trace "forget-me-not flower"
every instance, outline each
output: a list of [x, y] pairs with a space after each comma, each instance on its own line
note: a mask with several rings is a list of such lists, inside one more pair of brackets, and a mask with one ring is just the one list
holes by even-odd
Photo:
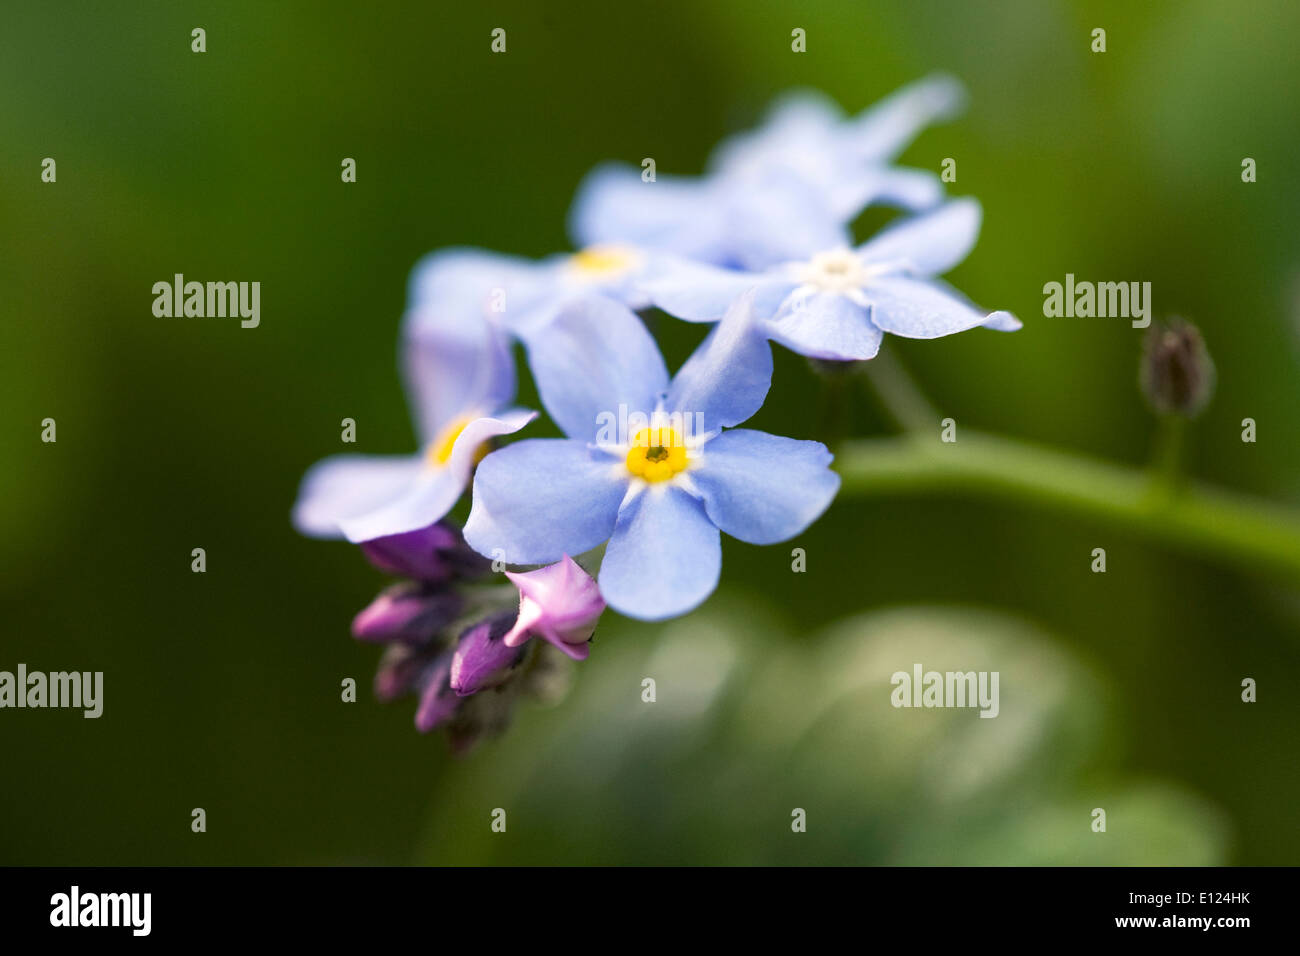
[[799, 534], [826, 509], [840, 485], [825, 445], [734, 427], [758, 411], [771, 384], [772, 351], [753, 325], [750, 297], [745, 296], [736, 305], [670, 381], [659, 350], [639, 319], [621, 304], [595, 297], [567, 306], [529, 347], [530, 362], [544, 406], [568, 438], [521, 440], [486, 456], [475, 474], [472, 509], [463, 533], [472, 548], [512, 564], [544, 564], [608, 543], [597, 582], [610, 607], [634, 618], [661, 619], [683, 614], [702, 602], [717, 585], [721, 562], [720, 530], [748, 543], [771, 544]]
[[717, 265], [757, 269], [850, 242], [848, 225], [868, 204], [883, 203], [910, 209], [928, 208], [942, 199], [942, 185], [934, 173], [888, 165], [925, 126], [956, 113], [964, 98], [958, 82], [940, 75], [906, 87], [855, 118], [846, 119], [837, 106], [819, 94], [804, 92], [781, 98], [758, 129], [728, 138], [716, 149], [703, 178], [657, 176], [655, 182], [643, 182], [641, 170], [622, 164], [602, 164], [582, 182], [570, 214], [570, 232], [579, 244], [623, 242]]
[[408, 314], [402, 350], [403, 371], [422, 449], [411, 456], [335, 455], [318, 462], [305, 474], [293, 511], [293, 521], [299, 532], [316, 537], [345, 537], [352, 542], [363, 542], [423, 529], [446, 516], [467, 486], [476, 461], [491, 438], [520, 430], [537, 413], [508, 407], [515, 393], [515, 374], [507, 336], [493, 324], [461, 308], [435, 312], [418, 305]]
[[660, 259], [659, 274], [643, 283], [654, 305], [684, 320], [709, 322], [719, 320], [740, 294], [752, 289], [755, 309], [770, 339], [806, 356], [832, 360], [863, 360], [876, 356], [885, 332], [910, 338], [931, 339], [982, 326], [1009, 332], [1022, 326], [1009, 312], [985, 313], [937, 278], [965, 258], [978, 237], [981, 215], [977, 201], [964, 197], [886, 229], [856, 249], [841, 246], [817, 253], [807, 260], [783, 263], [760, 272], [729, 270], [684, 260]]

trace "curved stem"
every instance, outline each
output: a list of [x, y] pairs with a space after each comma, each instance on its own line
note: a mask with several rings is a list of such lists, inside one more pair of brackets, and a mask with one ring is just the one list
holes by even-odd
[[1300, 580], [1300, 510], [1212, 487], [1188, 484], [1153, 495], [1150, 472], [1012, 439], [964, 430], [955, 443], [940, 443], [937, 435], [845, 441], [838, 449], [835, 467], [843, 478], [842, 494], [858, 497], [895, 494], [949, 494], [987, 496], [1050, 507], [1096, 517], [1134, 529], [1164, 543], [1213, 557], [1221, 556], [1243, 564], [1271, 569], [1294, 581]]

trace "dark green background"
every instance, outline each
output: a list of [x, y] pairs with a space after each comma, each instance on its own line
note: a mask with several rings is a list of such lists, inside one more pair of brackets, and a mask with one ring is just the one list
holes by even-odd
[[[67, 711], [0, 711], [0, 863], [403, 862], [416, 859], [430, 810], [499, 745], [458, 764], [411, 728], [412, 705], [377, 706], [367, 691], [377, 652], [348, 638], [348, 620], [383, 582], [349, 546], [296, 537], [287, 517], [302, 470], [339, 446], [339, 419], [356, 418], [361, 452], [407, 452], [415, 447], [393, 359], [409, 268], [423, 252], [457, 243], [535, 256], [566, 248], [565, 213], [577, 181], [599, 159], [655, 157], [660, 172], [696, 173], [718, 137], [753, 123], [772, 95], [798, 85], [821, 88], [853, 111], [938, 68], [959, 75], [972, 94], [965, 117], [922, 134], [903, 159], [923, 168], [958, 159], [957, 193], [977, 195], [987, 211], [981, 244], [951, 278], [981, 304], [1018, 313], [1027, 327], [1012, 337], [979, 332], [932, 342], [889, 341], [945, 413], [963, 422], [1136, 464], [1147, 458], [1153, 425], [1135, 390], [1140, 334], [1121, 320], [1043, 318], [1042, 284], [1064, 278], [1152, 281], [1156, 309], [1198, 322], [1219, 368], [1218, 395], [1193, 432], [1189, 469], [1204, 480], [1295, 502], [1300, 463], [1297, 213], [1300, 7], [1291, 2], [827, 2], [800, 6], [756, 1], [621, 4], [5, 3], [0, 14], [0, 441], [0, 668], [104, 670], [106, 713], [96, 722]], [[1230, 833], [1228, 863], [1298, 862], [1296, 755], [1299, 599], [1293, 583], [1171, 553], [1109, 527], [975, 500], [839, 500], [798, 543], [810, 553], [809, 574], [791, 576], [788, 549], [725, 544], [724, 586], [738, 602], [762, 594], [798, 644], [846, 613], [913, 603], [992, 605], [1036, 621], [1102, 676], [1109, 729], [1099, 748], [1117, 772], [1165, 779], [1220, 808]], [[260, 280], [262, 327], [244, 331], [235, 320], [154, 318], [151, 285], [178, 272], [199, 280]], [[654, 778], [616, 807], [575, 768], [569, 786], [604, 819], [601, 861], [636, 861], [643, 821], [694, 781]], [[819, 382], [795, 356], [779, 353], [775, 391], [755, 425], [801, 438], [819, 435]], [[659, 847], [664, 859], [737, 860], [701, 826]], [[578, 681], [600, 682], [603, 648], [644, 632], [609, 620]], [[702, 330], [666, 319], [658, 327], [671, 364], [685, 356]], [[886, 427], [865, 398], [853, 412], [862, 434]], [[363, 689], [358, 704], [339, 703], [339, 680], [351, 675]], [[1088, 553], [1102, 545], [1110, 555], [1107, 575], [1088, 573]], [[1238, 702], [1241, 676], [1260, 681], [1258, 704]], [[489, 54], [489, 31], [507, 28], [508, 54]], [[1109, 52], [1089, 53], [1090, 29], [1107, 28]], [[341, 158], [357, 158], [358, 183], [340, 183]], [[42, 418], [58, 420], [58, 444], [39, 442]], [[189, 832], [194, 806], [207, 808], [209, 833]], [[1259, 421], [1258, 443], [1239, 442], [1244, 416]], [[207, 549], [208, 573], [190, 573], [191, 548]], [[792, 27], [807, 29], [808, 53], [790, 53]], [[207, 29], [207, 53], [190, 52], [190, 29]], [[1244, 156], [1258, 160], [1258, 183], [1240, 182]], [[57, 184], [39, 181], [45, 156], [57, 159]], [[512, 860], [564, 859], [525, 847]]]

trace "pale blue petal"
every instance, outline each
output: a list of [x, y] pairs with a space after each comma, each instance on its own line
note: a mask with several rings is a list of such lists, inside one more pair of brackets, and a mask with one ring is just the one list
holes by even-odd
[[653, 271], [641, 284], [653, 305], [678, 318], [694, 322], [714, 322], [719, 320], [739, 297], [750, 289], [756, 289], [754, 308], [759, 317], [773, 314], [784, 298], [796, 286], [792, 280], [765, 276], [761, 273], [728, 269], [675, 257], [662, 257], [657, 260]]
[[878, 352], [883, 334], [869, 319], [867, 309], [842, 295], [833, 293], [817, 293], [790, 299], [774, 320], [766, 323], [766, 333], [770, 339], [798, 353], [809, 357], [837, 361], [863, 360], [873, 358]]
[[436, 312], [430, 304], [408, 313], [406, 332], [400, 345], [402, 368], [421, 444], [434, 441], [448, 425], [462, 420], [495, 412], [512, 402], [516, 387], [514, 362], [506, 334], [492, 322], [480, 316], [467, 320], [450, 313]]
[[486, 456], [475, 471], [472, 508], [463, 532], [468, 543], [483, 555], [512, 564], [546, 564], [592, 549], [610, 537], [629, 481], [624, 463], [588, 447], [584, 442], [559, 439], [530, 439], [513, 443]]
[[944, 197], [943, 185], [938, 175], [927, 170], [898, 167], [873, 167], [863, 174], [863, 182], [860, 187], [865, 194], [855, 202], [845, 203], [846, 214], [852, 219], [867, 205], [880, 204], [897, 207], [907, 210], [923, 210], [936, 206]]
[[815, 90], [794, 90], [779, 97], [768, 110], [760, 127], [729, 136], [716, 147], [708, 162], [710, 170], [721, 175], [743, 174], [775, 166], [811, 168], [821, 173], [820, 156], [825, 154], [844, 119], [844, 113], [832, 99]]
[[972, 198], [962, 198], [948, 203], [932, 211], [915, 216], [887, 229], [857, 249], [858, 256], [864, 263], [898, 265], [901, 271], [924, 277], [939, 275], [948, 271], [963, 260], [974, 246], [978, 237], [981, 220], [981, 210], [978, 202]]
[[[731, 137], [716, 149], [709, 165], [719, 178], [739, 180], [747, 191], [766, 194], [771, 186], [762, 180], [777, 175], [788, 176], [815, 190], [797, 203], [807, 222], [819, 217], [841, 223], [853, 220], [868, 204], [885, 203], [908, 209], [927, 208], [942, 200], [942, 184], [935, 174], [921, 170], [895, 169], [882, 164], [878, 154], [895, 152], [933, 116], [935, 105], [944, 105], [943, 81], [915, 91], [892, 108], [887, 101], [880, 110], [846, 123], [838, 106], [824, 95], [802, 91], [780, 98], [760, 128]], [[807, 254], [848, 242], [843, 235], [824, 233], [801, 254]]]
[[997, 331], [1008, 332], [1017, 331], [1023, 328], [1023, 323], [1011, 313], [1006, 311], [998, 311], [988, 315], [988, 320], [983, 323], [983, 327]]
[[424, 305], [432, 306], [431, 315], [441, 317], [449, 313], [470, 318], [487, 318], [491, 316], [493, 292], [529, 280], [537, 264], [530, 260], [467, 247], [455, 247], [430, 253], [418, 261], [411, 274], [408, 289], [408, 305], [413, 311]]
[[754, 319], [754, 292], [741, 296], [673, 378], [665, 404], [665, 411], [682, 413], [694, 422], [702, 418], [704, 430], [709, 432], [745, 421], [760, 409], [770, 387], [773, 370], [771, 351], [763, 332]]
[[515, 335], [545, 321], [553, 311], [560, 293], [563, 264], [567, 256], [554, 256], [539, 260], [496, 254], [475, 249], [456, 248], [432, 253], [417, 264], [410, 283], [410, 303], [405, 327], [408, 335], [418, 334], [430, 325], [437, 327], [453, 321], [483, 318]]
[[886, 332], [909, 338], [928, 339], [944, 336], [982, 325], [991, 318], [973, 307], [962, 298], [952, 295], [941, 284], [903, 277], [876, 280], [864, 290], [871, 305], [870, 317], [873, 324]]
[[[1005, 311], [997, 311], [987, 315], [985, 321], [981, 323], [982, 327], [1001, 332], [1011, 332], [1020, 330], [1024, 325], [1012, 313]], [[973, 311], [982, 312], [979, 306], [973, 303], [961, 292], [943, 280], [937, 279], [932, 279], [929, 284], [934, 287], [940, 289], [953, 298], [963, 303]]]
[[404, 492], [373, 508], [342, 520], [339, 524], [348, 540], [362, 542], [425, 528], [444, 517], [455, 505], [468, 485], [476, 454], [492, 438], [518, 431], [535, 417], [537, 413], [522, 409], [511, 409], [497, 417], [484, 417], [467, 423], [456, 438], [447, 462], [439, 464], [424, 460], [422, 469]]
[[602, 243], [631, 243], [646, 249], [669, 252], [695, 259], [714, 261], [719, 257], [720, 207], [714, 187], [707, 180], [658, 174], [653, 182], [642, 181], [642, 169], [623, 164], [607, 163], [594, 168], [581, 183], [569, 213], [569, 232], [578, 247]]
[[344, 536], [339, 522], [383, 506], [407, 493], [419, 476], [423, 464], [419, 456], [385, 456], [335, 455], [316, 463], [303, 478], [292, 514], [292, 521], [298, 532], [312, 537], [339, 538]]
[[345, 518], [339, 524], [346, 538], [354, 544], [421, 529], [445, 517], [465, 490], [467, 476], [445, 468], [437, 468], [421, 467], [414, 480], [401, 494], [371, 510]]
[[792, 439], [746, 429], [728, 431], [704, 445], [700, 459], [688, 474], [703, 496], [708, 517], [725, 533], [752, 544], [770, 544], [786, 540], [802, 532], [827, 509], [840, 486], [840, 477], [828, 468], [833, 456], [821, 442]]
[[880, 163], [895, 159], [922, 130], [933, 123], [952, 118], [964, 108], [966, 96], [962, 85], [955, 78], [944, 75], [933, 75], [902, 88], [879, 102], [848, 123], [846, 130], [847, 141], [854, 155], [860, 160]]
[[543, 333], [528, 341], [529, 362], [542, 401], [552, 418], [568, 436], [586, 442], [595, 438], [602, 412], [617, 415], [622, 404], [629, 410], [650, 414], [668, 383], [667, 370], [655, 342], [639, 318], [625, 306], [604, 297], [592, 296], [565, 304]]
[[798, 171], [775, 169], [760, 176], [726, 179], [727, 196], [726, 241], [730, 263], [749, 270], [762, 270], [781, 263], [806, 259], [821, 251], [850, 245], [852, 237], [843, 217], [833, 209], [827, 185], [805, 179]]
[[717, 586], [721, 565], [720, 535], [697, 498], [669, 484], [651, 485], [623, 507], [603, 559], [598, 581], [602, 595], [610, 607], [627, 616], [649, 621], [676, 617], [693, 609], [708, 597]]
[[533, 262], [531, 272], [500, 288], [497, 321], [514, 337], [526, 343], [530, 337], [545, 329], [565, 300], [584, 290], [573, 289], [567, 281], [569, 254], [557, 254]]

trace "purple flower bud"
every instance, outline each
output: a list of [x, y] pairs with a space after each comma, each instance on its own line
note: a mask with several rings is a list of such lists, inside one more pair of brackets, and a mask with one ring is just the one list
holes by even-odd
[[460, 696], [467, 696], [502, 682], [510, 668], [517, 664], [523, 654], [519, 647], [507, 645], [502, 638], [510, 628], [514, 617], [511, 612], [489, 617], [469, 628], [461, 635], [452, 658], [450, 670], [450, 687]]
[[533, 636], [539, 636], [573, 659], [582, 660], [589, 656], [588, 642], [605, 607], [596, 582], [567, 555], [558, 563], [532, 571], [519, 573], [505, 572], [521, 593], [517, 621], [503, 639], [508, 646], [518, 646]]
[[422, 687], [419, 705], [415, 717], [415, 726], [419, 732], [426, 733], [454, 717], [463, 701], [452, 690], [449, 684], [449, 676], [452, 665], [451, 654], [443, 653], [436, 658], [421, 677]]
[[419, 678], [429, 664], [430, 656], [425, 650], [402, 644], [389, 645], [382, 656], [375, 675], [373, 686], [376, 698], [386, 703], [396, 699], [414, 688]]
[[370, 642], [388, 642], [423, 643], [433, 638], [462, 610], [463, 598], [451, 590], [439, 590], [411, 582], [403, 582], [384, 590], [353, 619], [352, 632], [357, 639]]
[[440, 521], [425, 528], [410, 532], [383, 537], [364, 542], [360, 546], [364, 555], [378, 569], [395, 576], [412, 578], [431, 583], [442, 582], [458, 576], [469, 576], [484, 573], [490, 569], [490, 563], [467, 546], [458, 528], [446, 521]]

